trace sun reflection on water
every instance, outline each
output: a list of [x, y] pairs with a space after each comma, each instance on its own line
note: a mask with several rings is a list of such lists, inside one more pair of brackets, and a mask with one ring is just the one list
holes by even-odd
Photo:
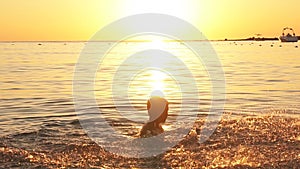
[[[176, 81], [169, 75], [165, 72], [158, 70], [154, 69], [150, 69], [139, 73], [133, 78], [129, 86], [129, 98], [141, 99], [144, 100], [148, 99], [152, 92], [155, 91], [160, 91], [166, 99], [175, 99], [175, 98], [180, 99], [181, 95], [180, 93], [180, 89]], [[173, 94], [176, 93], [175, 95]], [[172, 98], [171, 97], [172, 94]]]

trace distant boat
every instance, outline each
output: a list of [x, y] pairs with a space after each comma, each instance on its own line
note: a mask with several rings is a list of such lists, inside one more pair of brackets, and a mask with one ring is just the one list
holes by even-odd
[[[280, 42], [297, 42], [298, 40], [298, 38], [295, 34], [293, 29], [288, 27], [287, 27], [283, 29], [282, 36], [281, 35], [279, 39], [282, 41]], [[291, 34], [289, 33], [285, 34], [286, 29], [287, 30], [289, 30], [293, 33]]]

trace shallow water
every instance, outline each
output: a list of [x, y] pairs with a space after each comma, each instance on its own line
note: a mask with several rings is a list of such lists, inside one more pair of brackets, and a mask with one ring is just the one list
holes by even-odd
[[[42, 152], [48, 149], [54, 152], [44, 152], [53, 155], [56, 150], [72, 144], [90, 144], [91, 140], [86, 136], [78, 121], [79, 117], [86, 117], [81, 114], [77, 115], [74, 106], [72, 91], [74, 70], [78, 59], [86, 42], [42, 42], [40, 46], [37, 42], [20, 42], [18, 43], [0, 43], [0, 134], [2, 146], [15, 147], [29, 151], [38, 150]], [[186, 118], [192, 114], [201, 115], [209, 114], [209, 109], [211, 105], [211, 84], [209, 76], [201, 63], [193, 58], [193, 54], [182, 44], [178, 42], [169, 42], [164, 44], [162, 50], [170, 51], [184, 61], [192, 73], [197, 83], [198, 92], [191, 89], [181, 90], [176, 79], [161, 71], [155, 70], [144, 70], [133, 76], [129, 76], [126, 72], [121, 72], [117, 80], [113, 79], [119, 66], [127, 56], [134, 54], [137, 48], [141, 50], [154, 45], [149, 42], [122, 42], [112, 50], [102, 61], [95, 78], [95, 94], [98, 105], [97, 106], [115, 129], [125, 135], [132, 136], [137, 134], [142, 124], [147, 120], [146, 103], [150, 93], [155, 89], [162, 90], [170, 103], [169, 119], [164, 127], [167, 131], [177, 128], [190, 128], [184, 123], [174, 123], [180, 111]], [[300, 60], [299, 43], [284, 43], [267, 41], [265, 42], [210, 42], [220, 59], [226, 80], [226, 96], [224, 112], [230, 112], [231, 117], [254, 116], [258, 117], [261, 115], [273, 113], [295, 118], [300, 118], [299, 104], [300, 98]], [[128, 90], [131, 107], [126, 103], [124, 97], [119, 98], [119, 102], [115, 105], [116, 98], [112, 98], [112, 84], [118, 87], [124, 87], [122, 82], [130, 80], [129, 86], [124, 88]], [[186, 106], [182, 106], [182, 92], [199, 94], [200, 106], [196, 107], [194, 98], [187, 98]], [[96, 51], [91, 51], [91, 56], [96, 54], [113, 42], [93, 42]], [[178, 68], [171, 63], [164, 63], [165, 68]], [[189, 77], [179, 68], [177, 75]], [[205, 42], [192, 42], [202, 46]], [[133, 68], [133, 63], [125, 66]], [[118, 113], [117, 108], [123, 112]]]

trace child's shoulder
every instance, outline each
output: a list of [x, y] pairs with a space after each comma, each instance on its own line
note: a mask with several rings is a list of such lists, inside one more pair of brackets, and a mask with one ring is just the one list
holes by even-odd
[[154, 123], [146, 123], [142, 128], [140, 132], [140, 137], [151, 137], [157, 135], [158, 135], [164, 132], [163, 128], [160, 126], [156, 126], [152, 124]]

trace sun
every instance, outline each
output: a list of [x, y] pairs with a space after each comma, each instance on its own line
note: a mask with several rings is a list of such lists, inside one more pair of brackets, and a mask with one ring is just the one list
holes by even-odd
[[155, 39], [150, 42], [150, 47], [155, 49], [159, 49], [164, 47], [165, 46], [165, 42], [163, 40], [159, 39]]
[[196, 0], [191, 1], [173, 0], [153, 0], [149, 1], [133, 0], [127, 0], [125, 1], [121, 1], [122, 3], [122, 8], [120, 12], [121, 13], [125, 15], [129, 15], [143, 13], [157, 13], [166, 14], [182, 18], [187, 18], [195, 15], [195, 12], [199, 13], [199, 11], [194, 8], [200, 6], [205, 2], [202, 1], [200, 2]]

